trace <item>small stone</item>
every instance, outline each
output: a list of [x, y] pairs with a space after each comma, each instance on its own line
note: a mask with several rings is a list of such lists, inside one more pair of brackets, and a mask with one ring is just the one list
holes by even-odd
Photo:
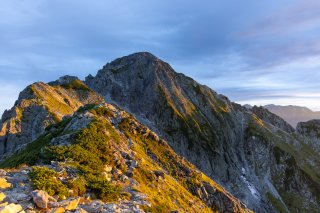
[[118, 208], [116, 204], [108, 204], [104, 206], [106, 207], [105, 208], [109, 211], [114, 211], [118, 209], [116, 208]]
[[22, 211], [22, 206], [17, 204], [12, 203], [10, 204], [0, 208], [0, 213], [17, 213], [21, 211]]
[[11, 187], [11, 183], [8, 183], [6, 179], [1, 177], [0, 178], [0, 188], [4, 189], [7, 188]]
[[112, 170], [112, 166], [105, 165], [104, 170], [106, 172], [111, 172]]
[[8, 202], [3, 202], [5, 203], [1, 203], [0, 206], [1, 207], [8, 205]]
[[2, 191], [0, 194], [0, 202], [2, 202], [6, 197], [6, 196]]
[[74, 210], [78, 207], [78, 206], [80, 199], [81, 198], [79, 198], [75, 199], [66, 201], [63, 202], [66, 202], [62, 205], [64, 206], [66, 210], [71, 210], [69, 211]]
[[78, 209], [73, 213], [87, 213], [87, 211], [81, 208], [79, 209]]
[[61, 207], [57, 207], [59, 208], [50, 209], [52, 210], [48, 211], [48, 213], [64, 213], [65, 211], [65, 209]]
[[7, 172], [5, 170], [1, 169], [0, 170], [0, 176], [6, 176], [7, 174]]
[[138, 167], [138, 162], [136, 160], [132, 160], [131, 165], [131, 167], [135, 168]]
[[108, 181], [112, 181], [111, 180], [112, 175], [111, 174], [106, 172], [102, 172], [102, 175], [104, 178], [105, 179]]
[[98, 200], [96, 200], [92, 201], [89, 205], [82, 206], [82, 208], [83, 208], [88, 212], [101, 212], [103, 209], [104, 203], [102, 201]]
[[126, 172], [126, 176], [131, 178], [132, 176], [133, 178], [133, 172], [129, 170], [129, 171]]
[[34, 203], [40, 208], [47, 208], [49, 197], [50, 197], [47, 192], [46, 192], [42, 190], [36, 190], [32, 192], [31, 191], [31, 195], [33, 198]]

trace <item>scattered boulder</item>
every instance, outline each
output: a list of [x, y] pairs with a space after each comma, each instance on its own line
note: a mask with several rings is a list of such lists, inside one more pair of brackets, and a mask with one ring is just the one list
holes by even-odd
[[65, 211], [66, 210], [62, 207], [56, 207], [58, 208], [54, 208], [49, 211], [49, 213], [64, 213]]
[[0, 208], [0, 213], [17, 213], [22, 211], [22, 206], [17, 204], [11, 203], [11, 204], [4, 206]]
[[9, 205], [8, 204], [8, 202], [3, 202], [5, 203], [1, 203], [0, 206], [1, 207]]
[[[42, 190], [33, 190], [35, 191], [31, 192], [31, 195], [35, 204], [40, 208], [46, 208], [48, 207], [49, 197], [51, 197], [48, 193]], [[53, 199], [55, 198], [50, 198]]]
[[76, 198], [78, 199], [69, 199], [65, 201], [62, 201], [61, 206], [62, 206], [67, 210], [71, 211], [76, 209], [78, 206], [80, 199], [81, 198]]
[[2, 202], [6, 197], [6, 196], [2, 191], [0, 194], [0, 202]]
[[9, 188], [13, 185], [10, 183], [8, 183], [6, 179], [1, 177], [0, 178], [0, 188], [3, 189]]
[[7, 172], [5, 170], [1, 169], [0, 170], [0, 176], [6, 176]]

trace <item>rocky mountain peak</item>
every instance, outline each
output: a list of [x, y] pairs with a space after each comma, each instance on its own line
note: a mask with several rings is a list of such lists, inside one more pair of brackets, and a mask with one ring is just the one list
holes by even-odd
[[74, 76], [65, 75], [60, 77], [59, 78], [59, 79], [55, 81], [47, 83], [50, 85], [62, 85], [69, 84], [75, 81], [80, 81], [80, 79], [78, 77]]
[[[107, 63], [102, 69], [98, 71], [96, 78], [104, 78], [107, 76], [117, 81], [121, 81], [128, 80], [135, 81], [148, 80], [148, 81], [155, 80], [156, 76], [162, 73], [171, 73], [173, 76], [174, 70], [170, 67], [171, 66], [150, 53], [146, 52], [139, 52], [133, 54], [116, 59], [110, 63]], [[89, 75], [86, 79], [86, 83], [90, 84], [90, 80], [92, 81], [93, 76]]]
[[[107, 102], [113, 103], [128, 111], [138, 118], [140, 122], [148, 126], [166, 140], [175, 152], [192, 162], [203, 172], [223, 185], [252, 209], [258, 212], [289, 212], [289, 208], [296, 203], [292, 197], [301, 199], [301, 194], [297, 184], [305, 184], [312, 195], [313, 203], [318, 208], [317, 198], [312, 191], [313, 180], [318, 181], [316, 172], [308, 169], [311, 165], [301, 160], [300, 156], [307, 156], [306, 152], [310, 148], [309, 144], [304, 145], [294, 137], [296, 133], [293, 128], [282, 119], [266, 110], [261, 108], [254, 108], [254, 112], [231, 102], [224, 96], [182, 74], [175, 72], [170, 65], [153, 56], [146, 53], [139, 53], [117, 59], [101, 69], [95, 77], [91, 76], [86, 79], [85, 83], [104, 97]], [[318, 163], [316, 155], [311, 155], [309, 162]], [[302, 203], [310, 203], [308, 195], [304, 194]], [[295, 206], [296, 209], [311, 209], [315, 206], [310, 207]], [[286, 177], [288, 173], [294, 171], [295, 178]], [[297, 146], [308, 146], [300, 151], [300, 155], [295, 154], [301, 149]]]
[[110, 63], [107, 63], [113, 65], [125, 63], [145, 63], [152, 61], [156, 61], [161, 60], [155, 56], [151, 53], [147, 52], [138, 52], [136, 53], [135, 53], [116, 59]]
[[47, 126], [61, 120], [64, 116], [73, 114], [78, 108], [86, 104], [95, 104], [103, 102], [103, 98], [89, 88], [82, 82], [77, 77], [65, 76], [58, 80], [50, 83], [51, 85], [41, 82], [37, 82], [26, 87], [19, 95], [19, 97], [14, 106], [9, 110], [5, 111], [2, 117], [0, 125], [0, 159], [2, 159], [16, 151], [23, 148], [42, 134]]

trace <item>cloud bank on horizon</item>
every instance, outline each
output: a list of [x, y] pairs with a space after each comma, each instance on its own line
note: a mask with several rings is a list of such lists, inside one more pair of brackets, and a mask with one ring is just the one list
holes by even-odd
[[118, 57], [139, 51], [149, 51], [171, 64], [178, 72], [182, 72], [209, 86], [215, 90], [226, 95], [233, 101], [259, 105], [263, 104], [302, 105], [315, 110], [320, 108], [320, 39], [320, 2], [316, 0], [300, 0], [266, 1], [244, 0], [240, 2], [229, 0], [224, 1], [212, 0], [204, 0], [200, 2], [176, 0], [167, 1], [129, 0], [90, 1], [86, 0], [53, 1], [33, 0], [2, 0], [0, 10], [0, 85], [0, 114], [6, 109], [11, 107], [22, 89], [29, 84], [36, 81], [51, 81], [65, 74], [76, 75], [82, 78], [90, 73], [93, 74], [106, 63]]

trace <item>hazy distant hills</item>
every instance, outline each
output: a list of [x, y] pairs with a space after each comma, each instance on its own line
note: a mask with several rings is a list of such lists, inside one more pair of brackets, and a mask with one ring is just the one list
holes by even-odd
[[270, 104], [270, 105], [263, 106], [271, 112], [281, 117], [290, 124], [294, 127], [296, 127], [299, 122], [303, 122], [308, 121], [314, 119], [320, 119], [320, 111], [313, 111], [306, 107], [294, 106], [293, 105], [283, 106]]

